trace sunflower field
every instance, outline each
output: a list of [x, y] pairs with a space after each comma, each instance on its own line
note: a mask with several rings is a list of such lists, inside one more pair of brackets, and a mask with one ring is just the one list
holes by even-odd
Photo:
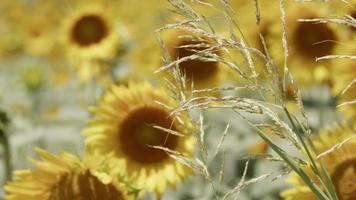
[[356, 0], [0, 0], [0, 199], [11, 200], [251, 200], [356, 200]]

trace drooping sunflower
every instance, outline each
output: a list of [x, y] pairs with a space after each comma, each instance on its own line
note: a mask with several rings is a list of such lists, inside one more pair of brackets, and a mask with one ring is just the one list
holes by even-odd
[[110, 67], [107, 63], [117, 56], [121, 43], [120, 38], [120, 30], [125, 29], [124, 26], [120, 26], [118, 20], [119, 20], [115, 8], [117, 3], [109, 4], [109, 2], [103, 1], [94, 1], [90, 2], [84, 1], [78, 3], [73, 5], [74, 9], [69, 12], [65, 13], [65, 18], [62, 23], [63, 31], [63, 37], [62, 41], [64, 49], [67, 52], [69, 60], [78, 68], [78, 72], [79, 78], [83, 81], [87, 81], [103, 73]]
[[5, 200], [68, 200], [96, 200], [100, 199], [117, 200], [130, 200], [134, 198], [128, 196], [127, 191], [106, 173], [94, 170], [90, 168], [77, 157], [65, 152], [58, 155], [54, 155], [37, 148], [37, 152], [44, 161], [31, 160], [36, 165], [37, 169], [33, 170], [19, 170], [15, 172], [13, 181], [6, 184], [5, 189]]
[[[89, 123], [90, 127], [84, 130], [82, 134], [86, 137], [85, 142], [88, 154], [99, 155], [113, 154], [112, 159], [124, 162], [124, 165], [119, 167], [122, 169], [126, 168], [126, 173], [133, 186], [144, 191], [152, 191], [158, 195], [162, 195], [168, 185], [174, 186], [191, 172], [188, 168], [171, 158], [164, 150], [156, 149], [150, 146], [160, 146], [192, 157], [194, 140], [189, 130], [191, 129], [187, 117], [183, 115], [175, 116], [170, 116], [170, 110], [165, 106], [172, 107], [176, 106], [176, 102], [169, 97], [163, 89], [156, 89], [147, 83], [138, 84], [129, 82], [128, 86], [113, 86], [103, 97], [99, 103], [99, 107], [92, 109], [95, 116]], [[177, 134], [167, 133], [166, 128], [179, 133], [179, 137]], [[158, 126], [165, 129], [158, 129], [152, 126]]]
[[[341, 142], [345, 142], [343, 145], [326, 154], [321, 158], [330, 176], [339, 199], [342, 200], [352, 200], [356, 198], [356, 156], [355, 152], [356, 146], [356, 139], [353, 137], [356, 131], [347, 125], [339, 125], [334, 128], [320, 134], [319, 138], [314, 138], [313, 141], [318, 152], [322, 153], [330, 149]], [[301, 179], [293, 172], [288, 180], [288, 182], [294, 186], [281, 193], [282, 197], [287, 200], [296, 200], [303, 199], [314, 200], [318, 199], [316, 196]], [[311, 173], [309, 177], [314, 177]], [[348, 139], [348, 142], [344, 141]], [[316, 176], [315, 181], [317, 182]]]
[[[333, 54], [335, 50], [336, 43], [339, 39], [339, 34], [334, 25], [325, 23], [303, 22], [297, 20], [302, 19], [306, 19], [325, 18], [328, 13], [328, 8], [326, 3], [315, 2], [303, 3], [289, 2], [285, 5], [286, 19], [286, 30], [289, 53], [288, 62], [289, 70], [300, 85], [309, 86], [316, 83], [330, 86], [330, 61], [321, 61], [317, 62], [315, 58]], [[273, 56], [279, 65], [283, 67], [284, 58], [284, 54], [282, 46], [282, 27], [280, 23], [271, 28], [273, 35], [270, 48]]]

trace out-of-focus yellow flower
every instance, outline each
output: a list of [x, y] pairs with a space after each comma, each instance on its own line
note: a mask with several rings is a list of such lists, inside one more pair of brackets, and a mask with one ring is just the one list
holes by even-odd
[[[356, 119], [356, 104], [351, 102], [356, 100], [356, 83], [353, 83], [347, 90], [347, 88], [352, 82], [356, 77], [356, 61], [351, 59], [334, 59], [332, 61], [333, 87], [333, 91], [334, 95], [338, 97], [338, 101], [337, 102], [339, 106], [338, 111], [347, 119]], [[339, 55], [356, 55], [356, 51], [354, 50], [338, 50], [336, 54]], [[345, 90], [344, 94], [340, 94]], [[343, 107], [339, 105], [344, 104]], [[349, 102], [349, 104], [346, 103]]]
[[[194, 85], [194, 89], [202, 89], [220, 86], [219, 85], [226, 75], [226, 71], [229, 67], [220, 66], [219, 62], [202, 60], [198, 58], [193, 58], [179, 63], [179, 68], [183, 75], [185, 75], [189, 87], [193, 81]], [[215, 46], [214, 42], [204, 36], [181, 30], [171, 29], [162, 32], [162, 38], [164, 41], [170, 58], [173, 61], [187, 57], [192, 56], [197, 52], [206, 50]], [[164, 65], [161, 54], [160, 46], [152, 40], [142, 46], [138, 47], [137, 51], [133, 53], [131, 58], [132, 62], [136, 68], [136, 71], [145, 73], [152, 74], [157, 70]], [[222, 50], [212, 49], [213, 54], [217, 56], [222, 56]], [[146, 52], [150, 52], [148, 57]]]
[[[335, 50], [336, 45], [335, 41], [339, 41], [339, 34], [336, 28], [331, 24], [307, 22], [298, 22], [298, 19], [313, 19], [326, 17], [328, 12], [327, 8], [327, 4], [318, 2], [303, 3], [290, 2], [286, 4], [286, 30], [289, 52], [288, 62], [289, 70], [300, 85], [304, 85], [306, 86], [317, 83], [331, 86], [330, 67], [330, 61], [321, 61], [317, 62], [315, 58], [333, 54]], [[270, 29], [273, 34], [270, 49], [279, 66], [283, 67], [284, 58], [284, 54], [282, 46], [282, 30], [280, 22]]]
[[25, 52], [31, 55], [40, 56], [49, 56], [54, 55], [56, 51], [59, 51], [56, 47], [58, 43], [57, 29], [59, 16], [56, 12], [52, 12], [57, 8], [58, 5], [56, 1], [48, 1], [40, 0], [30, 5], [26, 5], [24, 12], [25, 14], [21, 15], [21, 18], [15, 23], [17, 28], [23, 36], [23, 43]]
[[[103, 97], [99, 103], [99, 107], [93, 108], [94, 118], [89, 122], [90, 127], [82, 131], [86, 138], [85, 142], [88, 154], [99, 156], [111, 154], [113, 159], [122, 161], [125, 164], [117, 167], [121, 169], [125, 169], [129, 179], [134, 187], [144, 190], [154, 192], [158, 195], [162, 195], [168, 185], [174, 186], [190, 173], [190, 169], [170, 157], [164, 150], [156, 149], [150, 146], [159, 146], [182, 153], [187, 156], [192, 156], [194, 145], [194, 140], [186, 126], [188, 122], [182, 124], [182, 121], [187, 121], [187, 117], [182, 115], [176, 116], [169, 116], [170, 110], [166, 107], [159, 104], [157, 102], [164, 104], [169, 107], [173, 107], [177, 104], [161, 89], [155, 89], [147, 83], [137, 84], [129, 83], [129, 86], [113, 86]], [[161, 129], [151, 127], [154, 125], [177, 132], [182, 135], [171, 134]]]
[[6, 1], [7, 3], [0, 4], [0, 6], [5, 21], [7, 21], [7, 25], [13, 29], [19, 37], [19, 41], [23, 47], [23, 50], [27, 53], [31, 55], [49, 55], [53, 53], [54, 47], [57, 41], [56, 32], [58, 21], [57, 22], [58, 16], [54, 11], [57, 7], [57, 1], [45, 1], [41, 0], [31, 3], [26, 3], [22, 1], [18, 0], [13, 1]]
[[112, 200], [116, 199], [125, 200], [129, 200], [134, 199], [127, 195], [127, 191], [105, 172], [98, 171], [90, 168], [77, 157], [65, 152], [57, 156], [37, 148], [37, 152], [44, 161], [31, 160], [36, 165], [37, 169], [33, 170], [19, 170], [15, 172], [13, 181], [6, 184], [5, 189], [5, 200], [45, 200], [49, 199], [53, 200], [84, 199], [105, 199]]
[[24, 84], [29, 91], [35, 91], [41, 88], [43, 85], [45, 81], [45, 75], [43, 70], [38, 67], [27, 67], [22, 73], [22, 80]]
[[106, 72], [111, 66], [110, 61], [115, 58], [118, 54], [121, 42], [120, 39], [120, 31], [126, 28], [119, 24], [119, 20], [117, 13], [115, 3], [111, 5], [108, 1], [92, 1], [90, 2], [84, 1], [80, 3], [74, 4], [71, 12], [64, 14], [66, 15], [62, 26], [63, 27], [62, 38], [64, 49], [67, 53], [69, 59], [78, 69], [79, 78], [85, 82]]
[[[351, 139], [338, 148], [325, 155], [321, 158], [330, 176], [339, 199], [348, 200], [356, 199], [356, 156], [354, 152], [356, 145], [356, 138], [351, 138]], [[328, 150], [349, 138], [354, 136], [355, 131], [346, 125], [339, 125], [325, 132], [320, 133], [320, 138], [314, 138], [313, 141], [316, 147], [318, 153], [322, 153]], [[297, 200], [302, 199], [315, 200], [319, 199], [314, 194], [297, 174], [293, 172], [288, 180], [289, 183], [293, 185], [293, 188], [288, 189], [281, 194], [284, 199], [289, 200]], [[314, 178], [315, 181], [318, 182], [317, 178], [310, 173], [310, 177]]]

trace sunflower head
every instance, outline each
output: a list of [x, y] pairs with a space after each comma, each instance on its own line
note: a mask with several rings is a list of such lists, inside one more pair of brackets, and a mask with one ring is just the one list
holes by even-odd
[[109, 9], [103, 4], [93, 2], [86, 5], [79, 4], [75, 6], [75, 9], [70, 13], [66, 13], [67, 17], [63, 24], [63, 46], [68, 52], [70, 60], [77, 64], [82, 61], [93, 60], [103, 60], [112, 59], [117, 53], [119, 46], [118, 34], [116, 30], [115, 16], [110, 9]]
[[[305, 23], [299, 23], [295, 29], [293, 35], [293, 42], [296, 46], [296, 51], [300, 54], [306, 59], [312, 60], [319, 57], [331, 54], [333, 49], [336, 45], [334, 43], [326, 42], [324, 41], [336, 41], [336, 36], [332, 29], [329, 28], [327, 24], [316, 24], [304, 22]], [[309, 19], [318, 18], [312, 15], [307, 17]]]
[[[208, 50], [213, 48], [214, 44], [212, 40], [204, 36], [186, 31], [169, 30], [165, 33], [164, 38], [166, 41], [166, 45], [171, 58], [173, 61], [195, 55], [200, 52]], [[201, 58], [193, 58], [179, 63], [179, 68], [185, 76], [188, 81], [193, 82], [200, 89], [206, 86], [210, 86], [214, 85], [217, 81], [219, 77], [219, 73], [221, 70], [218, 62], [214, 61], [204, 60]], [[222, 54], [220, 50], [212, 50], [212, 53], [218, 56]]]
[[295, 3], [291, 3], [287, 8], [287, 12], [291, 13], [287, 18], [287, 22], [290, 26], [287, 28], [289, 39], [290, 37], [291, 48], [293, 47], [294, 53], [300, 57], [300, 58], [310, 62], [315, 63], [315, 58], [323, 56], [333, 54], [336, 45], [333, 41], [338, 40], [338, 35], [336, 31], [333, 27], [326, 23], [320, 23], [297, 21], [300, 19], [314, 19], [323, 18], [327, 13], [327, 6], [319, 3], [310, 3], [310, 5], [300, 5]]
[[90, 126], [82, 132], [86, 137], [86, 144], [88, 152], [94, 155], [103, 155], [112, 154], [112, 159], [122, 161], [130, 180], [136, 188], [144, 190], [152, 191], [159, 195], [163, 193], [168, 184], [173, 185], [181, 181], [183, 177], [190, 173], [188, 169], [168, 156], [167, 152], [152, 146], [158, 146], [188, 155], [192, 154], [194, 139], [188, 134], [189, 128], [185, 127], [188, 124], [186, 115], [171, 116], [168, 107], [175, 107], [176, 103], [161, 89], [156, 89], [146, 83], [141, 84], [129, 83], [128, 86], [113, 86], [103, 97], [99, 104], [99, 108], [93, 108], [95, 118], [89, 122]]
[[[322, 61], [316, 62], [316, 58], [328, 55], [334, 54], [336, 49], [336, 43], [333, 41], [338, 41], [340, 38], [340, 34], [333, 25], [325, 23], [321, 23], [298, 21], [300, 19], [316, 19], [325, 17], [327, 14], [327, 6], [321, 3], [315, 2], [305, 5], [292, 2], [286, 5], [286, 13], [290, 13], [286, 17], [286, 22], [287, 24], [286, 31], [288, 42], [288, 49], [293, 56], [289, 57], [289, 68], [295, 79], [300, 85], [309, 86], [316, 83], [332, 87], [331, 86], [331, 78], [330, 74], [331, 62], [327, 61]], [[282, 27], [278, 22], [271, 30], [270, 28], [272, 37], [269, 49], [281, 67], [284, 59], [282, 43], [280, 41], [280, 37], [282, 33]]]
[[84, 199], [113, 199], [128, 200], [133, 199], [128, 196], [126, 191], [107, 174], [90, 168], [80, 161], [79, 158], [68, 153], [63, 153], [58, 156], [49, 153], [41, 149], [37, 149], [37, 153], [42, 157], [43, 161], [31, 160], [36, 165], [37, 169], [33, 170], [20, 170], [15, 172], [14, 177], [14, 181], [6, 184], [5, 188], [6, 194], [4, 199], [9, 200], [21, 200], [25, 199], [30, 200], [53, 200]]
[[[322, 153], [327, 151], [339, 144], [348, 140], [339, 147], [326, 154], [321, 158], [331, 178], [338, 197], [341, 200], [351, 200], [356, 198], [356, 157], [353, 150], [356, 148], [356, 141], [354, 135], [355, 131], [347, 125], [340, 125], [321, 133], [319, 138], [314, 138], [312, 142], [316, 145], [317, 152]], [[293, 173], [288, 181], [289, 182], [294, 185], [294, 187], [283, 192], [282, 195], [284, 199], [295, 200], [309, 197], [306, 199], [317, 199], [317, 198], [301, 179], [294, 173]], [[310, 177], [313, 177], [314, 181], [318, 184], [317, 178], [310, 174]], [[305, 171], [312, 171], [308, 169]]]

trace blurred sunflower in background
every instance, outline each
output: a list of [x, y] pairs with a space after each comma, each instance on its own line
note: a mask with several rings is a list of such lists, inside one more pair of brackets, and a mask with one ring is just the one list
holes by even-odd
[[[338, 106], [337, 109], [342, 115], [346, 119], [350, 119], [354, 121], [356, 118], [356, 106], [355, 102], [356, 98], [356, 92], [355, 94], [356, 84], [355, 80], [356, 74], [356, 61], [353, 59], [331, 59], [332, 65], [332, 70], [331, 70], [333, 85], [333, 95], [337, 98], [337, 102]], [[356, 51], [355, 47], [356, 39], [356, 29], [350, 26], [338, 24], [338, 30], [342, 36], [342, 39], [338, 45], [334, 54], [335, 55], [355, 55]], [[356, 19], [356, 0], [351, 0], [349, 1], [333, 1], [329, 3], [330, 8], [330, 12], [329, 16], [338, 16], [338, 18], [351, 20], [351, 18]]]
[[[214, 41], [202, 35], [182, 30], [168, 30], [163, 33], [163, 39], [166, 43], [165, 44], [172, 61], [173, 61], [189, 57], [201, 51], [205, 51], [212, 48], [212, 53], [216, 56], [221, 56], [222, 52], [219, 50], [214, 50], [214, 45], [218, 45]], [[201, 58], [193, 58], [179, 63], [179, 69], [189, 83], [194, 84], [194, 87], [197, 89], [209, 88], [218, 86], [219, 81], [223, 80], [223, 68], [219, 66], [219, 62], [215, 61], [209, 61], [209, 59], [205, 60]]]
[[19, 170], [15, 172], [13, 181], [6, 184], [5, 188], [6, 194], [4, 199], [9, 200], [21, 200], [25, 199], [30, 200], [42, 200], [49, 199], [53, 200], [86, 199], [105, 199], [112, 200], [116, 199], [125, 200], [129, 200], [134, 199], [128, 195], [126, 189], [113, 179], [108, 174], [88, 168], [88, 166], [80, 160], [77, 156], [64, 152], [59, 155], [53, 155], [41, 149], [37, 149], [37, 152], [44, 161], [31, 160], [37, 168], [33, 170]]
[[[327, 4], [319, 2], [299, 3], [295, 2], [286, 3], [286, 13], [289, 13], [286, 17], [286, 31], [288, 42], [289, 53], [288, 62], [289, 70], [293, 75], [298, 83], [303, 86], [307, 87], [315, 83], [324, 85], [331, 87], [331, 75], [330, 71], [331, 63], [329, 60], [316, 62], [316, 58], [329, 55], [334, 54], [336, 46], [336, 42], [340, 39], [338, 31], [332, 24], [300, 21], [297, 20], [312, 19], [319, 19], [327, 16], [328, 10]], [[270, 49], [272, 54], [276, 59], [279, 66], [283, 66], [284, 56], [282, 45], [282, 39], [281, 35], [282, 31], [281, 23], [276, 23], [272, 29], [273, 33]]]
[[74, 66], [78, 68], [78, 75], [80, 80], [86, 82], [107, 72], [108, 68], [112, 67], [112, 60], [118, 56], [120, 45], [124, 42], [120, 40], [120, 31], [126, 31], [126, 28], [120, 23], [120, 19], [117, 13], [117, 3], [112, 4], [108, 1], [93, 1], [89, 2], [85, 1], [80, 1], [72, 4], [72, 9], [65, 13], [62, 25], [62, 43], [69, 60]]
[[50, 57], [55, 55], [59, 51], [54, 47], [58, 46], [57, 34], [56, 29], [58, 25], [59, 12], [53, 12], [58, 5], [56, 1], [47, 1], [39, 0], [32, 3], [21, 5], [24, 7], [22, 12], [27, 14], [25, 15], [21, 14], [19, 18], [15, 24], [16, 28], [22, 36], [22, 40], [24, 52], [30, 55], [37, 56], [46, 56]]
[[[162, 7], [158, 6], [152, 12], [149, 23], [139, 27], [146, 27], [149, 35], [136, 34], [137, 39], [137, 43], [128, 54], [128, 59], [135, 75], [143, 79], [153, 80], [161, 84], [165, 84], [164, 80], [160, 77], [154, 75], [154, 72], [165, 65], [162, 56], [162, 50], [158, 41], [157, 37], [161, 38], [164, 44], [164, 48], [168, 49], [169, 58], [174, 61], [197, 54], [202, 55], [204, 51], [210, 50], [212, 57], [219, 57], [223, 56], [223, 52], [214, 48], [218, 43], [211, 38], [198, 33], [191, 32], [188, 27], [180, 29], [167, 29], [158, 31], [162, 24], [175, 24], [181, 17], [176, 13], [167, 11], [166, 7], [173, 7], [168, 4], [162, 3]], [[186, 77], [188, 87], [192, 85], [195, 87], [189, 89], [204, 89], [221, 86], [222, 83], [227, 81], [231, 72], [228, 67], [222, 66], [216, 61], [212, 61], [207, 58], [205, 60], [200, 58], [193, 58], [179, 63], [179, 70]], [[195, 10], [197, 15], [202, 14], [206, 15], [208, 22], [218, 26], [219, 35], [224, 33], [222, 20], [215, 16], [220, 12], [213, 7], [221, 4], [215, 1], [209, 2], [202, 1], [192, 5], [188, 1], [186, 4]], [[149, 51], [151, 56], [146, 56]], [[151, 6], [147, 5], [148, 9]]]
[[[351, 102], [353, 102], [356, 100], [356, 95], [355, 91], [356, 87], [355, 77], [356, 73], [356, 61], [351, 59], [335, 59], [333, 61], [332, 70], [334, 87], [333, 88], [333, 94], [337, 97], [338, 111], [342, 114], [345, 119], [352, 119], [352, 120], [356, 119], [356, 104]], [[352, 51], [339, 51], [335, 54], [340, 55], [345, 55], [349, 54], [353, 56], [356, 51], [350, 50]]]
[[[328, 151], [321, 158], [331, 178], [333, 184], [337, 193], [338, 198], [344, 200], [351, 200], [356, 198], [356, 156], [354, 152], [356, 146], [355, 131], [348, 125], [344, 124], [335, 126], [326, 131], [323, 131], [312, 140], [318, 153], [321, 154]], [[296, 173], [292, 173], [290, 178], [287, 180], [293, 187], [282, 192], [281, 195], [285, 200], [291, 200], [308, 199], [308, 200], [319, 199], [315, 195], [306, 185], [301, 178], [296, 175]], [[312, 175], [311, 176], [316, 183], [318, 183], [317, 178]], [[311, 166], [305, 166], [308, 168]]]
[[121, 169], [125, 169], [128, 177], [134, 187], [154, 192], [159, 196], [163, 194], [167, 186], [174, 186], [183, 180], [187, 175], [191, 173], [190, 169], [173, 159], [163, 150], [151, 146], [157, 146], [181, 153], [188, 156], [192, 156], [194, 144], [194, 140], [191, 132], [189, 132], [190, 127], [186, 127], [187, 123], [187, 116], [170, 116], [170, 110], [166, 108], [177, 106], [175, 101], [169, 97], [167, 93], [162, 89], [154, 88], [147, 83], [138, 84], [130, 82], [128, 86], [113, 86], [103, 97], [99, 102], [99, 107], [93, 108], [94, 118], [88, 122], [90, 127], [82, 131], [86, 138], [85, 142], [88, 154], [100, 156], [101, 155], [113, 154], [113, 160], [120, 160], [124, 162], [124, 166], [116, 166]]
[[[12, 34], [12, 38], [8, 38], [7, 45], [12, 45], [9, 43], [17, 41], [17, 45], [21, 47], [21, 53], [22, 53], [34, 56], [46, 56], [50, 57], [58, 53], [58, 48], [53, 48], [58, 44], [57, 33], [57, 29], [59, 16], [59, 12], [53, 12], [59, 5], [57, 1], [47, 1], [39, 0], [27, 3], [21, 0], [15, 0], [13, 1], [5, 1], [0, 6], [2, 12], [2, 16], [8, 23], [6, 29], [10, 30]], [[26, 15], [22, 14], [26, 12]], [[16, 43], [12, 44], [16, 46]]]
[[[198, 54], [209, 49], [214, 56], [220, 57], [223, 53], [219, 50], [214, 50], [214, 45], [218, 45], [214, 41], [204, 36], [184, 30], [166, 30], [161, 33], [162, 39], [165, 43], [165, 48], [167, 49], [169, 56], [172, 61], [175, 61], [189, 57], [193, 57], [185, 61], [181, 62], [178, 64], [180, 72], [185, 76], [188, 86], [193, 85], [194, 89], [203, 89], [217, 87], [227, 78], [228, 67], [221, 66], [218, 61], [210, 61], [209, 58], [204, 59], [200, 58], [194, 58], [194, 54]], [[164, 65], [161, 55], [161, 50], [158, 43], [152, 40], [148, 40], [142, 47], [132, 54], [132, 59], [136, 72], [145, 72], [148, 74], [152, 74], [161, 67], [165, 66]], [[150, 52], [150, 56], [143, 59], [136, 59], [144, 54], [149, 51]], [[156, 76], [156, 80], [161, 83], [165, 81]]]

